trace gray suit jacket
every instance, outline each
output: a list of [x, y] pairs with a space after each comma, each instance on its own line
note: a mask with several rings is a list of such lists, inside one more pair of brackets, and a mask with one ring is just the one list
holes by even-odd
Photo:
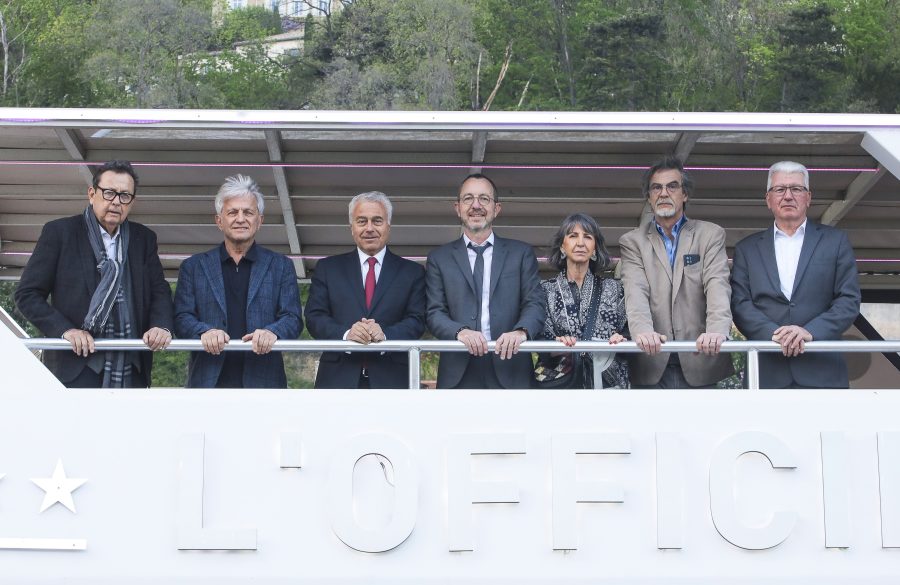
[[[490, 300], [489, 307], [492, 339], [496, 340], [502, 333], [520, 329], [527, 330], [528, 339], [534, 339], [543, 329], [546, 310], [546, 298], [541, 289], [536, 258], [531, 246], [516, 240], [502, 238], [495, 236], [490, 282]], [[430, 252], [426, 264], [427, 322], [430, 330], [437, 339], [454, 340], [462, 326], [477, 330], [476, 313], [480, 299], [476, 299], [474, 281], [463, 239], [459, 238]], [[526, 352], [519, 352], [510, 360], [501, 360], [491, 353], [496, 376], [504, 388], [529, 388], [533, 372], [531, 356]], [[463, 351], [441, 354], [437, 381], [439, 388], [454, 387], [460, 382], [471, 355]]]
[[[702, 332], [730, 333], [731, 322], [729, 274], [725, 249], [725, 232], [720, 226], [705, 221], [688, 219], [681, 230], [673, 268], [669, 262], [664, 245], [653, 221], [629, 232], [619, 239], [627, 318], [631, 335], [655, 331], [666, 336], [669, 341], [695, 341]], [[713, 357], [692, 353], [679, 353], [684, 378], [693, 386], [711, 385], [733, 373], [729, 354], [723, 353]], [[653, 356], [642, 354], [631, 354], [631, 380], [633, 384], [655, 385], [662, 376], [669, 358], [668, 352]]]
[[[734, 255], [732, 279], [732, 308], [736, 325], [749, 340], [770, 340], [774, 330], [783, 325], [800, 325], [812, 334], [814, 340], [839, 340], [858, 315], [861, 297], [854, 254], [846, 234], [840, 230], [808, 221], [790, 302], [782, 293], [774, 247], [774, 227], [747, 237], [737, 244]], [[783, 388], [793, 383], [818, 387], [849, 387], [847, 364], [840, 354], [811, 352], [788, 358], [779, 353], [761, 352], [759, 356], [760, 386], [766, 388]]]

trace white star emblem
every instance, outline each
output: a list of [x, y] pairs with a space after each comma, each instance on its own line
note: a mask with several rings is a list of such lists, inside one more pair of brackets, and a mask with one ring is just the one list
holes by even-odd
[[66, 477], [61, 458], [57, 463], [51, 478], [41, 479], [33, 478], [30, 480], [46, 492], [40, 511], [41, 513], [56, 503], [60, 503], [74, 513], [76, 512], [72, 494], [72, 492], [87, 482], [87, 479], [71, 479]]

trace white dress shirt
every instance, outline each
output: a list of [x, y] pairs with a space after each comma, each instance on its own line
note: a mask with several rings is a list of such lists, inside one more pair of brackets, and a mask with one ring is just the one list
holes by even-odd
[[[481, 318], [480, 329], [486, 340], [491, 341], [491, 335], [489, 307], [492, 258], [494, 247], [494, 235], [492, 232], [487, 239], [481, 244], [484, 245], [489, 242], [491, 245], [482, 253], [484, 261], [484, 268], [482, 288], [481, 309]], [[467, 246], [471, 243], [477, 245], [464, 234], [463, 237], [467, 252], [471, 271], [474, 271], [475, 262], [478, 254]]]
[[[357, 247], [357, 250], [361, 267], [361, 274], [363, 287], [365, 287], [365, 281], [368, 274], [369, 268], [368, 260], [370, 256]], [[375, 275], [376, 285], [380, 275], [384, 259], [386, 252], [386, 247], [385, 247], [373, 256], [376, 258], [375, 271]]]
[[790, 236], [775, 226], [774, 231], [774, 246], [780, 284], [782, 292], [787, 299], [791, 299], [805, 234], [806, 221]]
[[[365, 288], [365, 281], [370, 269], [368, 259], [372, 257], [357, 247], [359, 263], [360, 262], [363, 291]], [[373, 256], [376, 258], [376, 263], [374, 267], [376, 285], [380, 275], [386, 251], [386, 247], [385, 247]], [[347, 340], [350, 330], [348, 329], [344, 334], [342, 338], [345, 342]]]
[[110, 235], [106, 230], [101, 227], [100, 230], [107, 257], [114, 260], [117, 259], [117, 245], [119, 238], [120, 230], [117, 228], [115, 235]]

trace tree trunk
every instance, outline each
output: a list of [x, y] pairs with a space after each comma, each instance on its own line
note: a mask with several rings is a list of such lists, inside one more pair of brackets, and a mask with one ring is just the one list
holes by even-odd
[[3, 54], [3, 66], [2, 89], [1, 95], [5, 97], [8, 89], [9, 73], [9, 46], [6, 21], [2, 10], [0, 10], [0, 46], [2, 46]]
[[567, 24], [567, 17], [565, 13], [565, 0], [554, 0], [553, 5], [556, 16], [557, 32], [557, 42], [560, 54], [560, 58], [566, 75], [569, 88], [569, 98], [571, 107], [575, 107], [577, 103], [575, 81], [568, 43]]

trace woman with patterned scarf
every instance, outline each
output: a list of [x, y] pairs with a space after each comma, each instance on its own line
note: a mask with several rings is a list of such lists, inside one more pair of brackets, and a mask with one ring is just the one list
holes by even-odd
[[[627, 329], [623, 287], [620, 281], [599, 276], [611, 264], [598, 223], [587, 214], [577, 213], [565, 218], [552, 241], [549, 262], [560, 270], [558, 276], [540, 283], [548, 299], [548, 309], [543, 335], [544, 339], [560, 341], [571, 348], [580, 340], [608, 340], [612, 345], [626, 340]], [[602, 374], [603, 388], [630, 388], [628, 364], [623, 357], [616, 355]], [[583, 383], [585, 387], [593, 387], [593, 375], [585, 375]], [[588, 354], [584, 359], [591, 361]]]

